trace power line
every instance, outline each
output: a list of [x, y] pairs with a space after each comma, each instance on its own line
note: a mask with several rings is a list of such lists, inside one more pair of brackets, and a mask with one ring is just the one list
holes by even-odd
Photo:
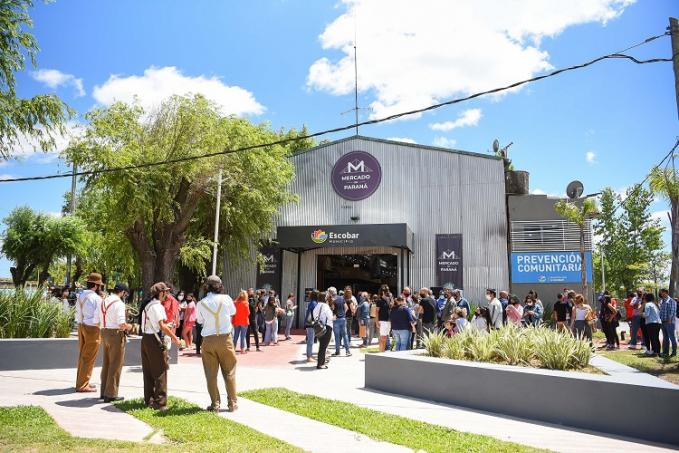
[[[86, 176], [173, 164], [264, 148], [272, 146], [281, 145], [334, 133], [341, 132], [363, 126], [372, 125], [394, 120], [407, 116], [418, 114], [471, 100], [476, 98], [509, 90], [530, 83], [535, 82], [556, 76], [560, 74], [584, 68], [608, 59], [623, 59], [639, 64], [646, 64], [672, 61], [672, 58], [656, 58], [648, 60], [641, 60], [623, 53], [673, 33], [667, 32], [647, 38], [621, 51], [598, 57], [587, 62], [555, 70], [543, 75], [527, 79], [504, 86], [472, 94], [467, 96], [446, 101], [418, 109], [398, 113], [378, 119], [369, 120], [305, 135], [278, 140], [259, 144], [224, 150], [216, 152], [159, 161], [93, 170], [89, 170], [77, 172], [75, 176]], [[72, 177], [73, 173], [2, 179], [0, 183], [36, 181]]]

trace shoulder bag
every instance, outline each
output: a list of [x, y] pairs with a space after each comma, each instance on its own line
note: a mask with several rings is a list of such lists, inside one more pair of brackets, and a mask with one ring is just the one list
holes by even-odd
[[[323, 310], [321, 306], [320, 308], [320, 304], [316, 307], [319, 308], [319, 312], [318, 317], [314, 318], [313, 323], [314, 332], [316, 337], [320, 337], [324, 335], [326, 332], [327, 327], [325, 323], [320, 321], [320, 317]], [[313, 312], [312, 315], [313, 317]]]

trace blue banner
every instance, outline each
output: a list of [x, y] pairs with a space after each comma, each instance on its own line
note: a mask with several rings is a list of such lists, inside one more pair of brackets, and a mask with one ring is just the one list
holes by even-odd
[[[555, 251], [553, 252], [513, 252], [511, 260], [512, 272], [512, 283], [581, 283], [581, 265], [580, 252], [570, 251]], [[587, 278], [588, 283], [592, 283], [592, 254], [588, 250], [585, 255]]]

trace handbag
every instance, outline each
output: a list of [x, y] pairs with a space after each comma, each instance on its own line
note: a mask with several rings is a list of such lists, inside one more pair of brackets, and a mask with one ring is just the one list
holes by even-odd
[[[319, 314], [317, 318], [314, 318], [313, 323], [314, 332], [316, 337], [318, 337], [323, 336], [326, 332], [327, 327], [325, 323], [320, 322], [320, 316], [322, 311], [323, 310], [319, 309]], [[313, 312], [312, 315], [313, 317]]]
[[367, 336], [366, 327], [366, 325], [364, 324], [360, 324], [359, 327], [359, 337], [364, 338]]

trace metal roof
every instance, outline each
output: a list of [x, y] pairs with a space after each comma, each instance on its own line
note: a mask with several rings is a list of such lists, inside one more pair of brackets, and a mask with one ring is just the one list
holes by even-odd
[[438, 151], [471, 156], [495, 160], [502, 160], [502, 158], [497, 156], [462, 150], [440, 147], [424, 145], [399, 141], [390, 140], [359, 135], [354, 135], [337, 140], [321, 144], [311, 148], [294, 153], [292, 157], [314, 151], [344, 142], [357, 139], [388, 144], [418, 148], [429, 151]]

